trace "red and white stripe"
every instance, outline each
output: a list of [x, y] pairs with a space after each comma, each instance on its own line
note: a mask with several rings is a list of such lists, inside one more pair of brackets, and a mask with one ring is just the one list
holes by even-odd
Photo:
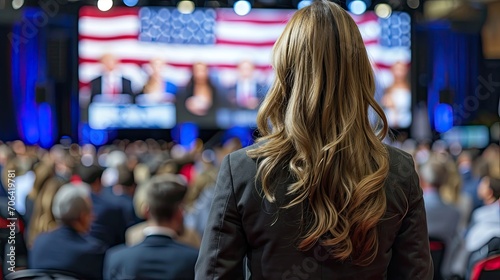
[[[156, 57], [165, 60], [167, 64], [165, 75], [171, 81], [180, 85], [186, 82], [191, 75], [190, 66], [197, 62], [203, 62], [220, 71], [222, 76], [235, 76], [235, 70], [238, 63], [244, 60], [249, 60], [253, 61], [262, 74], [269, 74], [272, 46], [283, 30], [294, 10], [261, 10], [255, 9], [248, 15], [243, 17], [236, 15], [232, 9], [217, 9], [215, 30], [216, 40], [216, 45], [173, 45], [139, 41], [138, 37], [140, 32], [139, 8], [124, 8], [116, 7], [107, 12], [101, 12], [95, 7], [86, 6], [80, 10], [79, 31], [79, 55], [80, 65], [79, 72], [80, 84], [84, 85], [101, 73], [99, 60], [105, 53], [113, 53], [121, 62], [121, 71], [139, 85], [147, 79], [143, 66]], [[352, 16], [358, 25], [370, 57], [383, 84], [389, 83], [391, 78], [389, 68], [397, 61], [410, 62], [410, 55], [407, 49], [382, 48], [378, 43], [380, 28], [376, 15], [370, 12], [360, 16]]]

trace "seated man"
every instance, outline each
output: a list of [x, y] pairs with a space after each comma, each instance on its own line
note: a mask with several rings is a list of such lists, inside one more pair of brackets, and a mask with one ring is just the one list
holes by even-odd
[[454, 273], [461, 276], [470, 274], [472, 266], [479, 260], [486, 258], [488, 251], [488, 243], [496, 237], [500, 237], [500, 178], [486, 176], [482, 180], [478, 189], [478, 194], [485, 204], [487, 204], [473, 211], [470, 225], [456, 258], [453, 268]]
[[90, 235], [101, 241], [110, 247], [125, 243], [126, 218], [121, 204], [117, 201], [106, 196], [103, 192], [103, 187], [101, 183], [101, 178], [103, 171], [99, 166], [79, 166], [77, 172], [83, 182], [91, 186], [91, 196], [93, 209], [94, 219], [91, 226]]
[[187, 190], [185, 186], [175, 182], [165, 180], [151, 183], [147, 190], [146, 199], [149, 215], [148, 226], [144, 230], [146, 237], [144, 241], [132, 247], [118, 246], [109, 250], [106, 255], [104, 269], [104, 279], [154, 279], [171, 280], [194, 279], [194, 268], [198, 254], [197, 250], [181, 244], [175, 241], [176, 236], [183, 233], [183, 211], [181, 205]]
[[54, 231], [42, 234], [36, 239], [29, 255], [29, 268], [36, 269], [58, 270], [70, 272], [86, 279], [99, 279], [102, 274], [102, 270], [103, 260], [106, 248], [101, 242], [90, 237], [86, 236], [90, 229], [92, 218], [92, 202], [90, 196], [90, 189], [88, 185], [84, 184], [68, 184], [61, 187], [56, 194], [54, 198], [52, 209], [53, 214], [60, 224], [60, 227]]
[[481, 182], [478, 191], [479, 196], [486, 205], [477, 209], [473, 212], [469, 230], [466, 235], [465, 240], [465, 248], [470, 252], [477, 250], [484, 245], [491, 239], [494, 237], [500, 237], [500, 179], [487, 176]]

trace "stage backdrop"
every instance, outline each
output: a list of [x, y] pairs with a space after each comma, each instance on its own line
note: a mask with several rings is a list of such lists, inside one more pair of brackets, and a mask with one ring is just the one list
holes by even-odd
[[[116, 8], [104, 13], [91, 6], [81, 8], [79, 22], [79, 70], [81, 119], [95, 129], [138, 128], [170, 128], [180, 122], [194, 122], [205, 128], [227, 128], [233, 126], [254, 126], [258, 103], [265, 95], [273, 79], [273, 74], [270, 65], [272, 47], [295, 10], [253, 9], [247, 16], [237, 16], [232, 9], [197, 9], [190, 15], [180, 14], [177, 9], [164, 7]], [[388, 19], [378, 18], [372, 11], [359, 16], [351, 15], [359, 27], [375, 70], [377, 81], [376, 99], [383, 105], [391, 126], [395, 128], [407, 128], [411, 123], [411, 95], [408, 69], [411, 61], [410, 42], [411, 27], [410, 16], [405, 13], [395, 13]]]

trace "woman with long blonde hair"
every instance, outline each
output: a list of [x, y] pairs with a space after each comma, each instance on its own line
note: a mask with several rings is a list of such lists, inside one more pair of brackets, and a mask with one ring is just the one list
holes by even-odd
[[[327, 1], [315, 1], [309, 6], [299, 10], [294, 14], [274, 46], [273, 61], [276, 78], [259, 111], [257, 122], [261, 136], [257, 144], [231, 154], [224, 159], [219, 174], [208, 224], [204, 234], [196, 269], [196, 279], [242, 279], [250, 273], [252, 279], [432, 279], [433, 274], [422, 194], [411, 156], [401, 151], [381, 144], [388, 131], [387, 120], [374, 98], [375, 87], [374, 76], [360, 32], [350, 15], [338, 5]], [[371, 128], [368, 113], [370, 106], [380, 116], [380, 129], [377, 133]]]
[[59, 189], [64, 183], [63, 181], [55, 177], [52, 177], [45, 182], [44, 185], [40, 190], [35, 200], [33, 208], [33, 213], [30, 220], [31, 220], [28, 231], [28, 248], [30, 248], [39, 234], [53, 230], [57, 227], [57, 223], [55, 218], [52, 213], [52, 206], [53, 200], [55, 195]]

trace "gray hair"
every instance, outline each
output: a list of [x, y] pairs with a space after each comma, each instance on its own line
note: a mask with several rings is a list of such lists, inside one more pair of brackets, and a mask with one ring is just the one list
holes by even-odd
[[90, 198], [90, 186], [84, 183], [70, 183], [64, 185], [59, 189], [54, 197], [52, 208], [52, 212], [55, 219], [65, 224], [71, 223], [73, 221], [78, 219], [81, 215], [81, 214], [86, 212], [91, 211], [89, 203], [87, 202]]
[[419, 171], [420, 178], [429, 184], [437, 188], [441, 187], [443, 185], [447, 182], [449, 174], [446, 164], [445, 159], [436, 155], [432, 155], [425, 163], [420, 166]]

